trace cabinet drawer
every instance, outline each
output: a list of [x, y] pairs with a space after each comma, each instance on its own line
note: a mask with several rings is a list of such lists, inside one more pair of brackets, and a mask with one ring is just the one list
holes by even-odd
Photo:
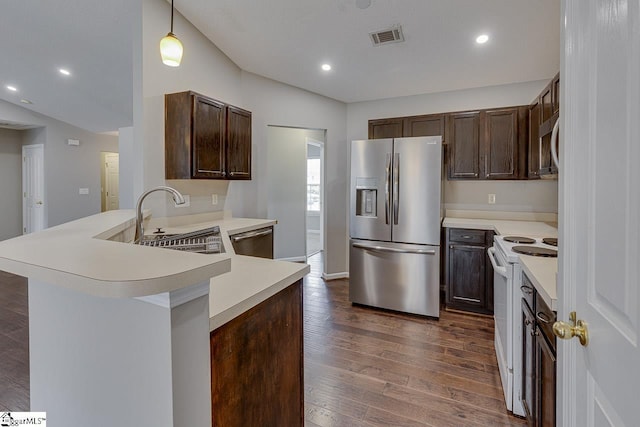
[[450, 242], [454, 242], [472, 244], [485, 245], [485, 230], [463, 229], [458, 229], [454, 228], [449, 230], [449, 238]]

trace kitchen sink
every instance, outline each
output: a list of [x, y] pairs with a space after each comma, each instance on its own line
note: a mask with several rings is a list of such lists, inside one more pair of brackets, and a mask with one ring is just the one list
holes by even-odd
[[145, 246], [158, 247], [195, 253], [212, 254], [224, 253], [224, 249], [218, 226], [208, 228], [187, 233], [179, 234], [164, 234], [148, 235], [144, 236], [138, 244]]

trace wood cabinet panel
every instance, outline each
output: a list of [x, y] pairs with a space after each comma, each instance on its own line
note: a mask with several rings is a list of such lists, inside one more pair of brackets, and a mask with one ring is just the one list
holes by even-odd
[[251, 179], [251, 113], [194, 92], [189, 91], [165, 95], [165, 179]]
[[212, 427], [276, 426], [303, 426], [304, 406], [302, 327], [302, 279], [257, 306], [212, 332], [210, 337], [211, 351]]
[[229, 154], [226, 158], [227, 179], [251, 179], [251, 158], [252, 154], [251, 121], [251, 112], [232, 106], [227, 106], [227, 151]]
[[480, 112], [475, 112], [453, 113], [448, 116], [448, 136], [448, 176], [450, 179], [469, 178], [477, 179], [480, 175], [480, 132], [479, 128], [480, 120]]
[[493, 270], [487, 254], [487, 248], [493, 244], [493, 231], [450, 228], [446, 231], [445, 276], [445, 283], [446, 303], [447, 307], [480, 313], [491, 314], [493, 310]]
[[522, 362], [523, 366], [522, 375], [522, 401], [525, 411], [527, 420], [530, 420], [530, 425], [533, 425], [535, 413], [535, 348], [535, 319], [531, 309], [523, 298], [521, 301], [522, 319], [522, 352], [523, 358]]
[[404, 136], [403, 128], [404, 118], [391, 118], [389, 119], [383, 119], [369, 120], [368, 127], [368, 139], [395, 138]]
[[529, 179], [538, 179], [539, 177], [540, 162], [539, 151], [539, 131], [541, 115], [540, 117], [541, 103], [537, 100], [529, 106], [528, 129], [528, 157], [527, 162], [528, 166], [527, 171], [527, 175]]
[[433, 114], [431, 115], [414, 116], [406, 118], [403, 128], [405, 137], [430, 136], [443, 136], [443, 143], [445, 143], [444, 136], [445, 121], [444, 114]]
[[536, 406], [535, 425], [539, 427], [554, 427], [556, 424], [556, 358], [555, 351], [549, 344], [547, 340], [544, 336], [539, 326], [536, 326], [537, 331], [535, 343], [536, 365], [536, 400], [537, 398]]
[[527, 125], [526, 116], [528, 110], [523, 107], [512, 108], [484, 111], [484, 116], [482, 122], [484, 136], [482, 153], [484, 169], [484, 178], [489, 179], [519, 179], [520, 171], [524, 170], [524, 158], [521, 154], [525, 147], [527, 136], [526, 129]]
[[193, 121], [192, 125], [193, 133], [192, 158], [193, 164], [191, 178], [215, 178], [224, 177], [225, 151], [224, 141], [225, 131], [225, 104], [200, 96], [193, 96]]

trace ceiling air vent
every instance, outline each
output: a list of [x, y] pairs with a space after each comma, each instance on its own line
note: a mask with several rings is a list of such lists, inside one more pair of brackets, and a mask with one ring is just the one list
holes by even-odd
[[401, 26], [397, 25], [389, 29], [382, 30], [370, 33], [371, 38], [373, 42], [374, 46], [377, 46], [390, 43], [395, 43], [404, 41], [404, 37], [403, 35]]
[[10, 122], [0, 122], [0, 128], [4, 129], [17, 130], [26, 130], [32, 128], [36, 126]]

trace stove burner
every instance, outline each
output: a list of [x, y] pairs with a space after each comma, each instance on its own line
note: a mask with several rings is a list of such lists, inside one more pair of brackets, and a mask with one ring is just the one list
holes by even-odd
[[515, 246], [511, 249], [515, 252], [523, 254], [532, 256], [549, 257], [557, 257], [557, 250], [539, 247], [533, 246]]
[[545, 238], [541, 241], [544, 243], [553, 246], [558, 246], [558, 239], [556, 238]]
[[533, 244], [536, 242], [535, 239], [530, 238], [526, 237], [516, 236], [507, 236], [503, 238], [504, 241], [521, 244]]

